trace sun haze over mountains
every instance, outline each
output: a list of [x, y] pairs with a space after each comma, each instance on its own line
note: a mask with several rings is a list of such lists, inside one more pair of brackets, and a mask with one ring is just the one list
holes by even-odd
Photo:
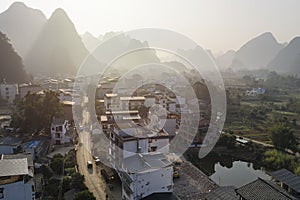
[[[0, 31], [6, 35], [16, 52], [21, 56], [27, 72], [32, 74], [41, 75], [75, 74], [78, 68], [86, 56], [98, 46], [102, 42], [122, 32], [114, 32], [108, 29], [106, 33], [95, 36], [88, 31], [81, 35], [77, 31], [76, 27], [65, 10], [60, 8], [56, 9], [47, 19], [41, 10], [31, 8], [21, 2], [15, 2], [6, 10], [0, 14]], [[285, 73], [299, 73], [300, 60], [299, 56], [300, 52], [299, 38], [295, 37], [289, 44], [288, 41], [283, 42], [279, 42], [271, 32], [266, 32], [248, 39], [237, 51], [228, 49], [227, 53], [222, 53], [213, 57], [221, 70], [231, 69], [236, 70], [244, 70], [263, 69], [274, 70]], [[123, 36], [124, 44], [123, 48], [129, 48], [131, 45], [144, 46], [146, 41], [139, 41]], [[191, 56], [194, 53], [190, 52]]]

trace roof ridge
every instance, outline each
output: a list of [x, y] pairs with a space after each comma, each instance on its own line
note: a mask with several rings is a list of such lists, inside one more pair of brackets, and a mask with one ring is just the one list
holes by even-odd
[[283, 191], [283, 189], [282, 188], [278, 186], [278, 188], [276, 187], [277, 185], [273, 182], [265, 180], [259, 177], [257, 178], [259, 179], [270, 186], [271, 187], [280, 193], [289, 198], [291, 198], [291, 197], [287, 192]]

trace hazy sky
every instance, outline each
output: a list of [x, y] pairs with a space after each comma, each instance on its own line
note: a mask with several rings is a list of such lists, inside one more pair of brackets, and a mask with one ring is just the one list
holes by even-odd
[[[26, 5], [42, 10], [48, 18], [54, 10], [59, 7], [65, 9], [80, 34], [88, 31], [95, 35], [101, 34], [111, 31], [126, 31], [139, 28], [165, 28], [179, 32], [189, 37], [205, 48], [211, 49], [215, 52], [224, 51], [231, 49], [237, 49], [248, 40], [264, 32], [271, 31], [280, 42], [290, 41], [294, 37], [300, 34], [300, 0], [82, 0], [81, 0], [22, 0]], [[16, 0], [0, 0], [0, 13], [5, 10]]]

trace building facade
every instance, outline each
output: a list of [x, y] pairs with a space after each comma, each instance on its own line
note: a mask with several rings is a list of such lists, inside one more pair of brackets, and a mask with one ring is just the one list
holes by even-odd
[[0, 95], [3, 100], [7, 101], [8, 104], [13, 104], [15, 99], [18, 94], [18, 85], [16, 84], [9, 84], [3, 83], [5, 84], [0, 84]]

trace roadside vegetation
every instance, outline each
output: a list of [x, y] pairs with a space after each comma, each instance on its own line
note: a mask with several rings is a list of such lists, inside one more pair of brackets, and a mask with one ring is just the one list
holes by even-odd
[[79, 173], [76, 168], [76, 161], [75, 150], [71, 150], [65, 157], [59, 154], [54, 155], [51, 161], [49, 166], [45, 165], [42, 166], [41, 169], [43, 176], [44, 187], [43, 192], [43, 199], [53, 200], [60, 199], [64, 199], [64, 194], [69, 191], [73, 196], [77, 200], [81, 199], [94, 200], [95, 198], [91, 192], [89, 192], [84, 182], [84, 176]]

